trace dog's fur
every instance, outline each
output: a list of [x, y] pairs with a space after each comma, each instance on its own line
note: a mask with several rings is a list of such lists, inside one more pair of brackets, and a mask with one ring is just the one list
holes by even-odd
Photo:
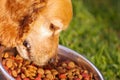
[[55, 52], [57, 48], [59, 40], [59, 32], [64, 29], [68, 27], [70, 20], [71, 22], [72, 14], [72, 9], [71, 0], [0, 0], [0, 44], [5, 46], [8, 47], [16, 47], [21, 56], [34, 62], [39, 65], [43, 65], [51, 58], [56, 54]]

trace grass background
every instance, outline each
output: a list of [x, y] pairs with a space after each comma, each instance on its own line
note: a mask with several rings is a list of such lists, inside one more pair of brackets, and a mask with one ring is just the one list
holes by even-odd
[[80, 53], [88, 58], [101, 72], [106, 80], [120, 80], [120, 0], [72, 0], [73, 8], [73, 18], [69, 27], [67, 30], [62, 32], [60, 38], [60, 44], [61, 44], [70, 48]]

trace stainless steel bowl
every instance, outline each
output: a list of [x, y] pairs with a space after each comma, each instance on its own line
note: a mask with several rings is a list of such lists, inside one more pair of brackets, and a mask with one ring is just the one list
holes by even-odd
[[[97, 80], [104, 80], [103, 76], [102, 75], [98, 69], [88, 60], [83, 56], [76, 52], [63, 46], [59, 45], [58, 50], [58, 54], [62, 56], [64, 56], [74, 61], [80, 66], [84, 69], [86, 69], [92, 72]], [[9, 75], [3, 67], [1, 63], [0, 61], [0, 64], [0, 72], [1, 70], [0, 76], [0, 80], [14, 80], [14, 78], [11, 78], [13, 77]], [[0, 56], [0, 60], [1, 62], [2, 61], [1, 58], [1, 54]]]

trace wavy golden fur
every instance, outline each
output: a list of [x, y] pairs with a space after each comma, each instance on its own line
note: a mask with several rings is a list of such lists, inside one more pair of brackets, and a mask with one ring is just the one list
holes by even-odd
[[0, 0], [0, 44], [5, 46], [8, 47], [16, 47], [21, 56], [29, 60], [33, 61], [37, 64], [39, 65], [43, 65], [51, 58], [56, 54], [55, 52], [57, 48], [59, 40], [59, 32], [64, 29], [66, 29], [70, 22], [72, 18], [72, 9], [71, 0]]

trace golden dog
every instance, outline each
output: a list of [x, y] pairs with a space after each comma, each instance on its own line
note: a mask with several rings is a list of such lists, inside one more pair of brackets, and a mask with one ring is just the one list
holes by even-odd
[[39, 65], [43, 65], [47, 62], [54, 56], [56, 55], [56, 51], [58, 46], [59, 40], [59, 34], [62, 30], [66, 29], [70, 22], [72, 18], [72, 7], [71, 0], [0, 0], [0, 44], [6, 47], [16, 47], [20, 55], [24, 58], [30, 60]]

